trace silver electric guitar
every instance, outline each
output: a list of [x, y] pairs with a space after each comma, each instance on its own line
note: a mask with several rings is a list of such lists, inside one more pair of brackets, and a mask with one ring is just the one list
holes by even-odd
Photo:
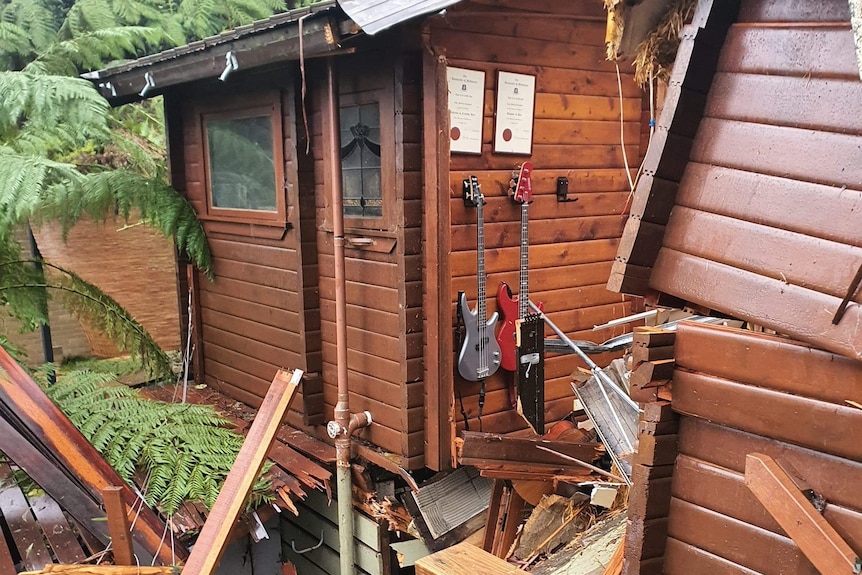
[[465, 203], [476, 205], [477, 211], [477, 258], [478, 290], [477, 307], [474, 311], [468, 308], [466, 294], [460, 293], [459, 306], [465, 328], [465, 334], [458, 360], [459, 373], [466, 381], [476, 381], [483, 380], [496, 372], [500, 365], [501, 351], [494, 332], [498, 317], [497, 311], [487, 320], [485, 263], [483, 219], [483, 210], [484, 198], [476, 176], [472, 176], [464, 182]]

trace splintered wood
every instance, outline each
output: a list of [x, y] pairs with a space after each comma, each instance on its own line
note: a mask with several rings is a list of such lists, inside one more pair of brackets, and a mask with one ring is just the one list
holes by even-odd
[[231, 470], [228, 475], [187, 563], [183, 571], [196, 575], [209, 575], [215, 570], [223, 553], [230, 533], [259, 474], [283, 418], [295, 396], [303, 374], [300, 370], [289, 372], [279, 370], [275, 376]]
[[520, 575], [524, 573], [516, 567], [497, 557], [469, 543], [464, 542], [419, 559], [416, 562], [416, 575], [475, 575], [479, 573], [483, 575]]
[[631, 354], [632, 362], [630, 381], [630, 395], [636, 401], [643, 403], [670, 398], [672, 378], [675, 367], [674, 350], [675, 332], [651, 327], [634, 327], [633, 342]]

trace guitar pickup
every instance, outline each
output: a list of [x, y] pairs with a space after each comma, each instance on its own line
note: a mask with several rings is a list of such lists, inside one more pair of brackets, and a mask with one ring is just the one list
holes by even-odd
[[525, 354], [520, 356], [520, 363], [523, 365], [529, 364], [534, 365], [539, 363], [541, 358], [539, 353], [531, 353]]

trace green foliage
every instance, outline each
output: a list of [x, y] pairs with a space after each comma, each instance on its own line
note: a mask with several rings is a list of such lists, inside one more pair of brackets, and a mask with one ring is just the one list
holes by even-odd
[[[46, 392], [126, 481], [131, 482], [138, 473], [147, 477], [144, 491], [147, 504], [156, 506], [169, 515], [175, 512], [184, 501], [198, 501], [211, 508], [243, 442], [242, 436], [226, 428], [229, 422], [207, 406], [159, 402], [142, 398], [136, 391], [114, 382], [115, 374], [90, 371], [73, 371], [62, 374]], [[271, 499], [272, 485], [262, 474], [256, 483], [249, 501], [249, 506], [256, 506]]]
[[143, 365], [152, 377], [169, 378], [173, 376], [170, 359], [147, 332], [121, 305], [94, 285], [65, 269], [42, 262], [52, 273], [41, 274], [33, 267], [34, 261], [19, 260], [0, 262], [0, 270], [7, 273], [0, 273], [0, 304], [4, 304], [23, 321], [35, 321], [38, 325], [38, 319], [47, 316], [46, 292], [51, 291], [60, 295], [60, 300], [68, 310], [81, 320], [100, 330], [116, 344], [120, 350], [128, 352]]

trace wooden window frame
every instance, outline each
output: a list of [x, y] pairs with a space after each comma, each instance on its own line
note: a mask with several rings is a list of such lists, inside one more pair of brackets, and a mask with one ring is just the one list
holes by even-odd
[[[201, 214], [201, 219], [207, 220], [261, 225], [283, 228], [287, 223], [287, 205], [285, 192], [283, 117], [281, 106], [281, 98], [279, 92], [269, 92], [262, 94], [235, 98], [216, 104], [212, 104], [199, 108], [196, 115], [202, 143], [201, 159], [204, 173], [204, 190], [206, 199], [205, 214]], [[272, 211], [215, 207], [212, 202], [209, 147], [207, 124], [209, 120], [238, 119], [265, 116], [270, 115], [272, 121], [276, 211]]]
[[[381, 231], [385, 232], [394, 231], [396, 224], [396, 186], [395, 155], [396, 151], [395, 132], [394, 105], [391, 86], [384, 88], [360, 92], [339, 94], [339, 114], [342, 107], [364, 105], [376, 103], [379, 105], [381, 143], [380, 170], [382, 215], [378, 217], [354, 216], [343, 215], [345, 229], [366, 232]], [[341, 169], [341, 158], [332, 159], [338, 162], [339, 170]]]

